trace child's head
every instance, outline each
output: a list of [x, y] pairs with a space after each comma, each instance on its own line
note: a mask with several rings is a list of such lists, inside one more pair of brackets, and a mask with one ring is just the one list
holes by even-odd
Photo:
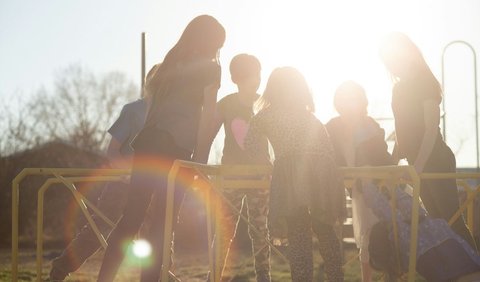
[[223, 46], [226, 36], [225, 28], [219, 23], [217, 19], [209, 15], [200, 15], [191, 20], [186, 27], [176, 44], [170, 50], [165, 57], [162, 63], [160, 71], [164, 71], [176, 67], [177, 63], [184, 62], [197, 58], [205, 58], [211, 60], [218, 60], [219, 51]]
[[243, 90], [251, 92], [256, 92], [260, 84], [261, 76], [261, 65], [259, 61], [255, 56], [247, 54], [239, 54], [234, 57], [231, 61], [230, 66], [230, 72], [232, 81], [238, 86], [239, 90]]
[[267, 83], [266, 88], [259, 102], [261, 108], [272, 106], [284, 108], [306, 110], [314, 113], [315, 108], [311, 91], [303, 75], [296, 69], [292, 67], [279, 67], [272, 71]]
[[362, 86], [357, 83], [353, 81], [344, 81], [336, 90], [334, 96], [334, 106], [336, 110], [341, 116], [346, 117], [351, 117], [355, 119], [367, 115], [368, 100], [366, 96], [365, 91]]

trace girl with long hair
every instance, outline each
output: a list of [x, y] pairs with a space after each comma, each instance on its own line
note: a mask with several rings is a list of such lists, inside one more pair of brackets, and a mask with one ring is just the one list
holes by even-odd
[[[440, 120], [440, 104], [442, 100], [442, 88], [427, 64], [418, 46], [405, 34], [398, 32], [392, 32], [385, 37], [380, 47], [380, 57], [393, 79], [392, 106], [395, 122], [396, 142], [393, 156], [397, 159], [406, 159], [409, 165], [413, 165], [418, 173], [456, 173], [456, 159], [451, 149], [444, 141], [439, 128]], [[420, 193], [421, 199], [430, 216], [434, 218], [443, 218], [448, 222], [459, 208], [458, 193], [455, 179], [436, 179], [434, 180], [422, 180]], [[460, 217], [452, 224], [452, 229], [462, 237], [476, 250], [475, 242], [462, 217]]]
[[319, 241], [320, 252], [325, 262], [325, 271], [329, 281], [343, 281], [341, 246], [333, 227], [337, 223], [342, 222], [345, 215], [345, 192], [335, 162], [333, 149], [325, 127], [313, 114], [315, 108], [311, 92], [305, 79], [299, 71], [291, 67], [282, 67], [274, 70], [270, 76], [263, 94], [259, 101], [260, 110], [251, 120], [245, 143], [246, 150], [258, 155], [262, 138], [267, 137], [273, 147], [275, 159], [271, 185], [268, 221], [270, 236], [275, 244], [288, 244], [288, 253], [291, 271], [292, 281], [304, 282], [313, 280], [312, 228]]
[[[220, 86], [220, 65], [218, 59], [219, 51], [225, 40], [225, 29], [213, 16], [202, 15], [195, 18], [189, 23], [178, 41], [165, 57], [162, 63], [157, 65], [152, 76], [146, 83], [145, 90], [153, 96], [144, 127], [132, 143], [135, 152], [128, 200], [122, 217], [108, 239], [108, 245], [98, 277], [98, 281], [113, 281], [116, 273], [125, 255], [124, 247], [130, 243], [144, 220], [145, 214], [148, 207], [155, 216], [146, 238], [151, 246], [152, 252], [149, 264], [141, 267], [141, 281], [158, 281], [162, 267], [162, 261], [167, 179], [167, 174], [175, 159], [192, 160], [199, 162], [207, 162], [209, 145], [206, 135], [213, 119], [217, 93]], [[184, 192], [186, 181], [177, 184], [175, 191], [174, 213], [176, 217]]]

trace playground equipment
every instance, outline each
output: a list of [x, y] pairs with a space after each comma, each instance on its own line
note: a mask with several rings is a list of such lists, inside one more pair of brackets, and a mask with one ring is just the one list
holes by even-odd
[[[269, 176], [272, 168], [268, 166], [242, 166], [208, 165], [184, 161], [175, 161], [168, 175], [167, 198], [163, 260], [165, 264], [161, 272], [162, 278], [165, 282], [169, 274], [170, 260], [170, 247], [173, 218], [173, 201], [176, 177], [181, 168], [187, 168], [194, 169], [197, 173], [197, 177], [192, 186], [200, 185], [209, 188], [203, 190], [206, 194], [208, 245], [212, 246], [216, 229], [216, 224], [215, 197], [210, 193], [215, 193], [221, 197], [221, 191], [225, 189], [269, 189]], [[62, 183], [72, 194], [104, 248], [106, 243], [91, 217], [87, 207], [112, 226], [115, 225], [76, 190], [75, 183], [82, 182], [93, 182], [118, 181], [121, 177], [129, 174], [129, 170], [109, 169], [37, 168], [26, 168], [19, 173], [12, 182], [12, 281], [18, 281], [18, 206], [20, 198], [20, 184], [22, 180], [31, 175], [43, 175], [50, 176], [39, 189], [38, 194], [36, 271], [37, 271], [37, 281], [41, 281], [43, 246], [43, 204], [45, 191], [54, 183]], [[413, 167], [409, 166], [385, 166], [380, 167], [341, 168], [344, 177], [345, 187], [353, 187], [356, 179], [363, 178], [375, 179], [379, 181], [379, 185], [385, 186], [389, 189], [393, 189], [396, 185], [405, 183], [401, 176], [408, 174], [411, 180], [409, 184], [413, 187], [413, 201], [411, 225], [411, 237], [408, 281], [414, 281], [415, 275], [418, 219], [420, 179], [457, 179], [458, 185], [464, 188], [467, 194], [466, 199], [449, 223], [454, 222], [466, 209], [467, 213], [467, 223], [470, 229], [474, 229], [474, 202], [480, 191], [480, 185], [474, 186], [466, 180], [471, 179], [480, 179], [480, 173], [432, 173], [417, 175]], [[221, 265], [217, 263], [220, 250], [209, 248], [209, 257], [210, 281], [220, 281]], [[281, 252], [271, 245], [273, 252], [282, 257]]]
[[[478, 103], [477, 80], [477, 71], [476, 54], [475, 50], [471, 44], [465, 41], [460, 40], [456, 40], [450, 42], [443, 48], [441, 62], [441, 72], [442, 76], [441, 80], [443, 88], [445, 92], [445, 54], [449, 47], [456, 44], [464, 45], [469, 48], [472, 53], [473, 61], [473, 70], [474, 92], [474, 97], [475, 117], [476, 155], [476, 167], [478, 172], [480, 168], [479, 133], [479, 122]], [[443, 135], [446, 140], [446, 106], [445, 93], [444, 91], [443, 96], [442, 108], [443, 112], [442, 120], [443, 126]]]

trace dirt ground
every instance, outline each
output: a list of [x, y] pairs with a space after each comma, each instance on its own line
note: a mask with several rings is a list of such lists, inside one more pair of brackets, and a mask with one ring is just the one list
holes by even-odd
[[[175, 255], [175, 268], [174, 272], [182, 281], [193, 282], [206, 281], [208, 270], [208, 255], [205, 253], [187, 253], [184, 251], [178, 251]], [[246, 251], [234, 252], [230, 258], [230, 265], [227, 270], [225, 276], [225, 281], [236, 282], [246, 282], [255, 281], [255, 276], [253, 268], [253, 257]], [[103, 255], [103, 251], [99, 251], [93, 256], [76, 272], [70, 275], [65, 281], [72, 282], [95, 282]], [[31, 249], [29, 250], [22, 250], [19, 255], [19, 281], [36, 281], [35, 260], [35, 250]], [[344, 250], [345, 254], [345, 281], [361, 281], [360, 276], [360, 266], [356, 258], [356, 248], [349, 247]], [[272, 281], [277, 282], [286, 282], [290, 281], [289, 264], [282, 260], [278, 255], [272, 254], [271, 261], [271, 267]], [[116, 281], [138, 281], [139, 275], [139, 260], [126, 258], [117, 275]], [[10, 249], [2, 249], [0, 252], [0, 281], [11, 281], [11, 253]], [[61, 250], [45, 250], [44, 255], [42, 273], [42, 277], [46, 280], [50, 267], [50, 263], [52, 259], [60, 254]], [[320, 256], [315, 253], [314, 258], [316, 262], [314, 276], [316, 281], [323, 281], [322, 260]], [[383, 276], [379, 273], [374, 273], [374, 281], [383, 281]], [[417, 281], [424, 281], [419, 278]]]

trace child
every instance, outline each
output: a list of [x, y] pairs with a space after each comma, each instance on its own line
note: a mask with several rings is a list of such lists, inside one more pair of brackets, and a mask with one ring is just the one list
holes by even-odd
[[[387, 150], [387, 145], [384, 138], [384, 131], [375, 120], [368, 116], [367, 108], [368, 102], [364, 89], [357, 83], [353, 81], [346, 81], [337, 88], [334, 98], [334, 106], [340, 116], [331, 119], [326, 125], [327, 130], [330, 136], [335, 151], [337, 164], [340, 166], [354, 167], [359, 166], [370, 166], [393, 165], [393, 161], [391, 156]], [[360, 250], [360, 257], [362, 272], [362, 282], [371, 281], [371, 269], [369, 265], [368, 243], [369, 233], [372, 226], [377, 220], [371, 209], [365, 206], [362, 193], [357, 189], [352, 189], [351, 193], [352, 201], [352, 214], [354, 234], [357, 246]]]
[[[476, 272], [476, 276], [468, 280], [460, 281], [479, 281], [480, 267], [480, 258], [472, 247], [461, 237], [453, 231], [445, 220], [428, 216], [426, 211], [420, 205], [419, 216], [416, 271], [428, 281], [442, 282], [455, 281], [462, 277]], [[410, 238], [410, 226], [412, 203], [412, 197], [398, 187], [396, 191], [396, 214], [392, 215], [388, 197], [371, 185], [365, 185], [362, 189], [366, 203], [380, 220], [371, 229], [369, 250], [370, 254], [370, 261], [373, 268], [381, 271], [385, 271], [392, 280], [406, 272], [408, 266]], [[398, 228], [398, 252], [400, 261], [396, 260], [392, 223], [394, 217]]]
[[[130, 143], [136, 135], [143, 127], [151, 97], [146, 91], [146, 95], [142, 98], [124, 105], [118, 118], [108, 130], [111, 136], [111, 139], [106, 153], [111, 168], [122, 168], [127, 169], [131, 167], [133, 155], [133, 151], [130, 146]], [[74, 272], [92, 255], [101, 247], [100, 243], [90, 225], [86, 224], [76, 236], [69, 244], [59, 257], [55, 258], [52, 262], [52, 268], [49, 275], [49, 279], [53, 281], [63, 281], [70, 273]], [[128, 184], [123, 182], [113, 182], [106, 185], [97, 201], [98, 208], [109, 218], [115, 222], [120, 216], [126, 201], [128, 188]], [[110, 226], [101, 219], [97, 220], [98, 216], [92, 216], [102, 234], [106, 235], [111, 230]], [[148, 72], [147, 79], [153, 74], [154, 67]]]
[[[145, 84], [145, 89], [152, 92], [152, 102], [143, 128], [133, 141], [134, 157], [131, 180], [126, 206], [120, 220], [108, 237], [108, 244], [98, 277], [98, 282], [114, 281], [117, 272], [126, 254], [123, 245], [131, 242], [143, 222], [147, 209], [151, 203], [154, 220], [145, 236], [152, 246], [151, 263], [147, 265], [142, 265], [140, 281], [149, 282], [158, 280], [163, 267], [169, 270], [169, 262], [163, 262], [163, 244], [165, 223], [167, 183], [167, 174], [176, 159], [206, 162], [208, 155], [206, 135], [211, 126], [220, 80], [221, 69], [218, 54], [225, 41], [225, 29], [214, 17], [207, 15], [200, 15], [190, 21], [177, 42], [168, 52], [150, 80]], [[174, 217], [177, 215], [186, 187], [179, 184], [175, 190]]]
[[[392, 78], [393, 87], [392, 92], [392, 110], [395, 121], [395, 128], [396, 142], [393, 155], [398, 159], [406, 159], [409, 165], [413, 166], [418, 174], [425, 173], [456, 173], [456, 158], [453, 152], [444, 139], [440, 131], [440, 104], [442, 100], [442, 87], [430, 69], [420, 49], [407, 35], [397, 32], [392, 32], [386, 35], [380, 46], [380, 55], [381, 59]], [[450, 220], [459, 208], [459, 198], [457, 184], [455, 179], [422, 179], [421, 184], [420, 197], [430, 216]], [[452, 229], [466, 240], [476, 250], [476, 243], [462, 215], [452, 225]]]
[[345, 214], [345, 193], [334, 158], [334, 152], [324, 125], [314, 115], [314, 105], [310, 90], [302, 74], [293, 67], [282, 67], [274, 70], [270, 76], [264, 93], [259, 101], [260, 111], [251, 120], [245, 143], [247, 150], [254, 154], [258, 153], [261, 137], [267, 137], [273, 147], [275, 158], [270, 194], [270, 204], [268, 220], [270, 234], [275, 243], [288, 241], [288, 254], [290, 262], [292, 281], [306, 282], [313, 280], [312, 228], [318, 239], [320, 252], [325, 262], [325, 269], [329, 281], [343, 281], [341, 245], [332, 226], [337, 222], [342, 222]]
[[[212, 139], [217, 133], [223, 123], [225, 135], [221, 164], [243, 164], [270, 165], [267, 139], [262, 140], [260, 154], [253, 157], [245, 153], [243, 145], [243, 138], [248, 128], [248, 123], [253, 114], [253, 104], [259, 97], [257, 91], [260, 83], [261, 67], [259, 60], [254, 56], [247, 54], [239, 54], [233, 58], [230, 64], [231, 79], [237, 86], [238, 92], [226, 96], [218, 102]], [[252, 232], [249, 225], [249, 233], [252, 244], [252, 250], [255, 256], [254, 264], [257, 281], [270, 281], [270, 249], [267, 243], [268, 237], [267, 221], [268, 203], [268, 190], [251, 189], [241, 190], [227, 190], [223, 191], [224, 196], [241, 212], [242, 208], [246, 205], [249, 222], [261, 233]], [[221, 240], [222, 256], [224, 260], [222, 273], [224, 272], [230, 247], [235, 234], [240, 217], [232, 211], [230, 206], [223, 204], [222, 209], [224, 216], [221, 228], [223, 233], [215, 240]]]

